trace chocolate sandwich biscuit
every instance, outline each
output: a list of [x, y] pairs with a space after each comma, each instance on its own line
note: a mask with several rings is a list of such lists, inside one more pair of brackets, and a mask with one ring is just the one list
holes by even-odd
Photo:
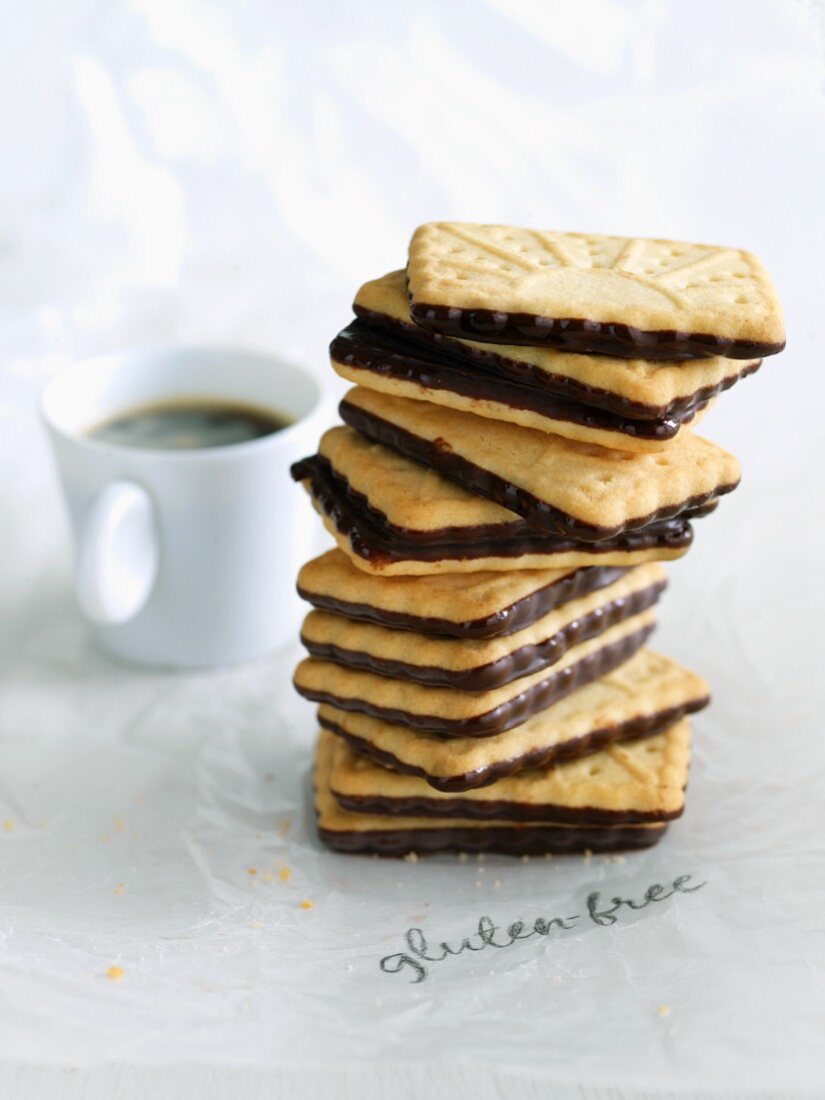
[[670, 560], [684, 555], [692, 541], [692, 530], [687, 520], [689, 513], [596, 543], [583, 543], [571, 537], [541, 532], [510, 511], [469, 491], [392, 449], [374, 443], [349, 427], [336, 427], [322, 437], [319, 454], [292, 465], [292, 475], [303, 483], [324, 523], [341, 549], [359, 569], [381, 577], [436, 575], [529, 569], [564, 569], [593, 566], [629, 566], [655, 560]]
[[645, 611], [612, 627], [603, 634], [575, 646], [549, 669], [544, 669], [500, 687], [484, 691], [463, 691], [452, 688], [430, 686], [347, 667], [311, 656], [300, 663], [295, 671], [294, 684], [299, 693], [312, 701], [331, 704], [339, 709], [356, 711], [419, 731], [429, 732], [445, 737], [487, 737], [521, 724], [530, 716], [553, 705], [580, 687], [602, 676], [631, 658], [642, 646], [654, 628], [655, 622], [652, 611]]
[[299, 572], [297, 587], [300, 596], [317, 608], [356, 620], [428, 635], [477, 640], [504, 637], [520, 631], [561, 606], [612, 585], [629, 571], [622, 567], [589, 567], [574, 569], [515, 570], [508, 572], [451, 573], [419, 577], [396, 577], [378, 578], [355, 567], [345, 553], [335, 548], [305, 564]]
[[608, 852], [649, 847], [659, 840], [667, 827], [666, 823], [594, 826], [537, 822], [398, 816], [354, 813], [343, 809], [330, 791], [329, 785], [335, 742], [333, 736], [322, 730], [317, 743], [314, 782], [318, 833], [321, 841], [333, 850], [353, 854], [373, 854], [398, 857], [414, 853], [421, 854], [441, 852], [497, 852], [516, 855], [560, 854], [585, 851]]
[[663, 567], [654, 563], [633, 569], [607, 587], [565, 603], [518, 632], [490, 640], [457, 639], [426, 635], [350, 619], [330, 611], [314, 610], [306, 616], [300, 638], [311, 655], [356, 669], [362, 669], [398, 679], [472, 692], [489, 691], [555, 665], [572, 647], [604, 633], [611, 627], [654, 606], [666, 584]]
[[401, 337], [433, 355], [477, 372], [481, 381], [491, 376], [631, 420], [679, 420], [760, 367], [761, 360], [734, 360], [718, 357], [675, 363], [562, 352], [549, 347], [507, 346], [457, 338], [424, 329], [411, 320], [406, 292], [406, 272], [397, 271], [363, 284], [352, 305], [358, 320], [372, 331], [381, 330]]
[[[490, 344], [473, 351], [460, 341], [427, 332], [408, 320], [404, 321], [357, 306], [359, 317], [338, 334], [330, 346], [331, 364], [338, 374], [349, 381], [385, 393], [433, 403], [607, 447], [640, 452], [662, 449], [689, 423], [695, 426], [711, 397], [757, 367], [760, 361], [729, 365], [720, 383], [706, 386], [675, 409], [652, 415], [649, 407], [641, 406], [649, 415], [641, 417], [602, 406], [612, 401], [618, 405], [622, 399], [590, 386], [600, 406], [587, 403], [588, 386], [573, 386], [565, 376], [550, 375], [514, 360], [496, 356]], [[587, 361], [589, 357], [573, 356], [541, 349], [525, 349], [533, 355]], [[397, 289], [400, 307], [407, 308], [402, 286]], [[511, 365], [509, 371], [498, 368], [496, 357]], [[661, 365], [658, 369], [678, 373], [680, 368]], [[502, 350], [517, 355], [522, 349], [505, 346]], [[601, 362], [624, 364], [602, 357]]]
[[626, 663], [513, 728], [491, 737], [446, 739], [423, 733], [411, 734], [409, 728], [361, 713], [323, 704], [318, 710], [319, 724], [347, 740], [353, 748], [398, 773], [421, 777], [433, 788], [445, 792], [465, 791], [484, 787], [529, 768], [536, 769], [587, 756], [614, 744], [661, 733], [680, 719], [705, 707], [710, 702], [707, 681], [674, 661], [645, 648]]
[[407, 272], [412, 320], [428, 330], [485, 342], [554, 347], [568, 352], [659, 360], [684, 360], [720, 356], [732, 359], [751, 359], [781, 352], [785, 343], [784, 324], [777, 296], [760, 261], [751, 253], [738, 249], [663, 240], [566, 233], [501, 226], [442, 222], [425, 224], [415, 231], [410, 245]]
[[702, 507], [737, 487], [740, 467], [732, 454], [688, 431], [658, 454], [635, 454], [596, 447], [519, 426], [479, 418], [473, 414], [388, 395], [358, 387], [348, 392], [338, 408], [344, 421], [368, 436], [439, 472], [469, 490], [515, 512], [537, 529], [591, 543], [621, 535]]
[[458, 793], [438, 792], [421, 778], [392, 771], [356, 751], [340, 737], [334, 752], [329, 788], [342, 808], [356, 813], [493, 820], [545, 821], [560, 824], [607, 825], [664, 821], [678, 818], [683, 813], [690, 757], [690, 727], [685, 717], [667, 728], [664, 732], [644, 738], [612, 744], [588, 756], [543, 769], [527, 769], [482, 788]]

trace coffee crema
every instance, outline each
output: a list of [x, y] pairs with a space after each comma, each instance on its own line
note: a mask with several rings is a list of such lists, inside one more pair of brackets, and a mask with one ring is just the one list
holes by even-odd
[[250, 441], [276, 433], [289, 425], [292, 420], [276, 410], [217, 398], [181, 397], [126, 409], [87, 430], [87, 437], [98, 441], [126, 447], [161, 450], [189, 450], [222, 447]]

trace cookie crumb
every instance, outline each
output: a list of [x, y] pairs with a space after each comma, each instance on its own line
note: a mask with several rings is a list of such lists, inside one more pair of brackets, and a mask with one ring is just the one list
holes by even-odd
[[303, 910], [308, 910], [314, 908], [314, 902], [309, 899], [305, 899], [300, 902], [299, 908]]
[[544, 854], [544, 859], [546, 860], [550, 860], [553, 858], [552, 853], [548, 852]]
[[468, 857], [467, 853], [462, 851], [458, 854], [458, 858], [459, 862], [464, 863], [468, 862]]
[[284, 818], [280, 821], [278, 825], [277, 830], [280, 836], [284, 837], [289, 831], [292, 825], [292, 820]]
[[626, 861], [626, 857], [619, 854], [614, 854], [611, 861], [615, 864], [624, 864]]
[[122, 882], [117, 884], [113, 891], [116, 895], [120, 895], [124, 893], [125, 887], [125, 883]]
[[16, 824], [13, 819], [6, 819], [3, 823], [3, 828], [5, 832], [11, 832], [15, 830]]
[[530, 861], [530, 855], [528, 854], [523, 854], [521, 857], [521, 862], [524, 863], [529, 863]]
[[417, 863], [419, 861], [419, 857], [417, 853], [413, 851], [409, 851], [403, 858], [405, 862], [413, 863]]
[[114, 981], [118, 981], [122, 979], [125, 973], [124, 968], [118, 965], [112, 965], [107, 968], [106, 975], [107, 979]]
[[670, 1012], [670, 1005], [663, 1004], [657, 1007], [657, 1011], [658, 1015], [663, 1018], [669, 1016]]
[[484, 862], [486, 857], [484, 852], [478, 852], [476, 858], [478, 863], [482, 863]]
[[247, 874], [250, 876], [254, 876], [257, 875], [257, 868], [253, 867], [249, 867], [247, 870]]
[[279, 881], [284, 882], [288, 882], [291, 877], [292, 872], [290, 867], [284, 866], [279, 869], [278, 874]]
[[124, 824], [123, 819], [119, 816], [114, 817], [114, 827], [117, 832], [122, 832], [124, 829]]
[[586, 848], [583, 853], [583, 863], [589, 864], [591, 860], [593, 855], [592, 850]]

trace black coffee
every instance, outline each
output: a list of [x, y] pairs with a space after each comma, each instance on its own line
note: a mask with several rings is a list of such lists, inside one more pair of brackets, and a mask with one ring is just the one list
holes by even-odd
[[142, 406], [125, 411], [91, 428], [86, 434], [93, 439], [122, 446], [166, 450], [214, 448], [250, 441], [275, 433], [289, 425], [290, 420], [276, 411], [217, 399], [179, 398], [161, 403]]

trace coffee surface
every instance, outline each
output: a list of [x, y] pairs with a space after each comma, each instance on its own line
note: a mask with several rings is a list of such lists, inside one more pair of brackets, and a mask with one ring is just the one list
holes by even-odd
[[254, 440], [274, 433], [289, 425], [289, 419], [277, 411], [246, 404], [194, 398], [182, 398], [171, 401], [129, 409], [94, 426], [87, 433], [90, 438], [121, 446], [150, 449], [177, 450], [221, 447]]

